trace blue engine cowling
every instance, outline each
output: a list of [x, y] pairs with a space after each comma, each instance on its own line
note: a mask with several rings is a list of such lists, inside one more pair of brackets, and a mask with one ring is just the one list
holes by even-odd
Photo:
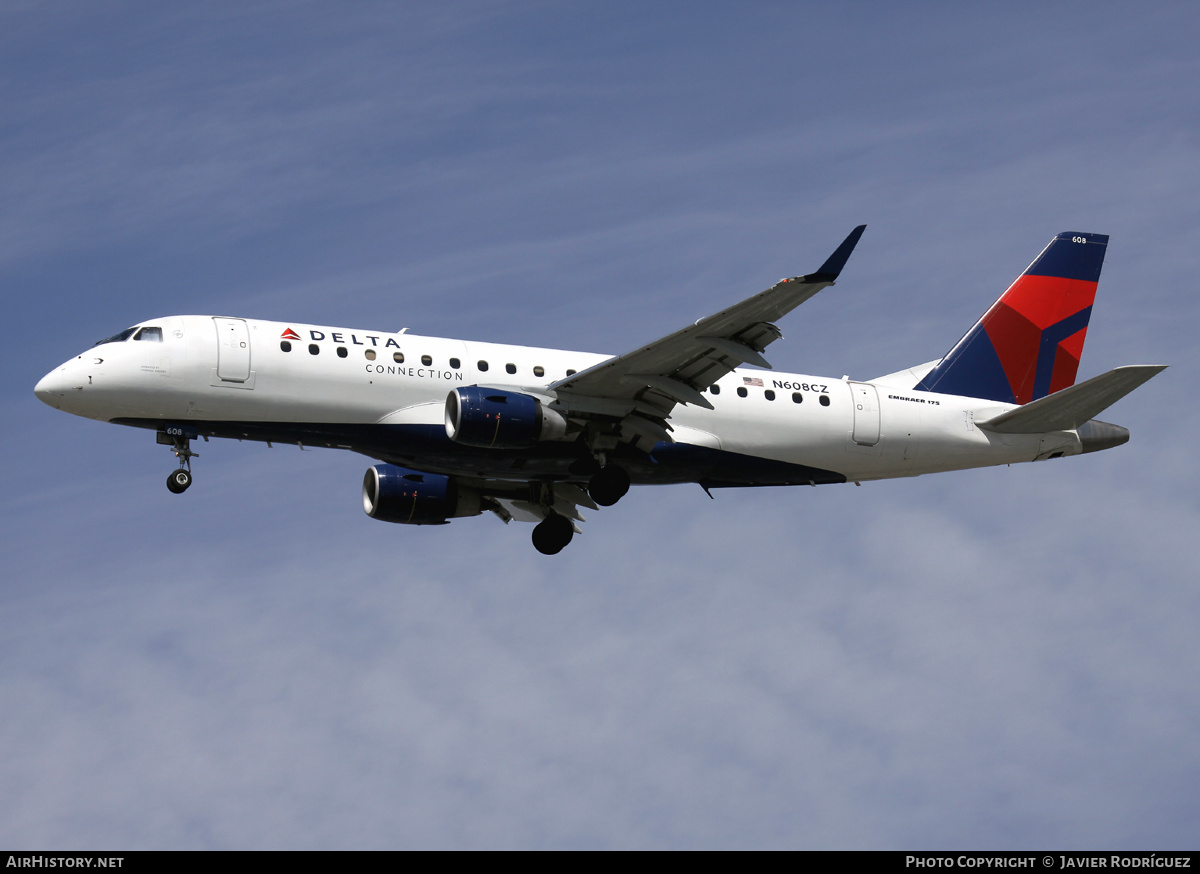
[[567, 420], [557, 411], [547, 407], [534, 397], [521, 393], [475, 386], [455, 388], [447, 397], [445, 413], [446, 432], [450, 439], [465, 445], [483, 448], [525, 448], [546, 440], [555, 440], [563, 437], [567, 430]]
[[449, 518], [478, 515], [482, 512], [480, 493], [459, 485], [449, 477], [415, 471], [389, 464], [380, 464], [366, 470], [363, 483], [363, 504], [365, 512], [373, 518], [383, 521], [406, 524], [445, 524]]

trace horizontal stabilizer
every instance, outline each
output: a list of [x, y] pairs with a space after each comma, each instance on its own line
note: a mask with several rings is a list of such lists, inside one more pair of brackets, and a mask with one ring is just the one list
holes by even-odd
[[979, 428], [1000, 433], [1042, 433], [1051, 431], [1077, 429], [1167, 367], [1160, 365], [1134, 365], [1120, 367], [1079, 384], [1066, 388], [983, 422], [975, 422]]

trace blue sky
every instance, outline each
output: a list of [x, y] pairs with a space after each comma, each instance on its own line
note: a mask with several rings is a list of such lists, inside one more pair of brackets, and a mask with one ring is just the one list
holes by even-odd
[[[12, 4], [0, 10], [0, 296], [4, 309], [0, 536], [6, 569], [0, 589], [0, 846], [225, 848], [496, 847], [1195, 848], [1200, 818], [1200, 670], [1196, 411], [1178, 400], [1194, 385], [1200, 117], [1199, 13], [1183, 4], [553, 4]], [[554, 559], [533, 552], [526, 527], [479, 517], [435, 529], [382, 525], [362, 515], [358, 491], [365, 458], [216, 441], [200, 447], [196, 485], [181, 499], [162, 486], [173, 459], [148, 434], [61, 415], [32, 397], [35, 380], [83, 347], [136, 321], [175, 312], [228, 314], [610, 352], [623, 352], [819, 263], [856, 223], [869, 227], [840, 282], [787, 318], [770, 358], [778, 369], [866, 379], [940, 356], [1057, 231], [1112, 234], [1080, 377], [1132, 362], [1172, 367], [1107, 413], [1134, 433], [1128, 446], [1084, 458], [851, 487], [724, 491], [710, 502], [698, 488], [636, 489]]]

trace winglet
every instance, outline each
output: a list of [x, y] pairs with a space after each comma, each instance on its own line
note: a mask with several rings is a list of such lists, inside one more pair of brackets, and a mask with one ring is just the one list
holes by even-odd
[[816, 273], [806, 275], [804, 279], [808, 282], [834, 282], [844, 267], [866, 227], [865, 223], [856, 227], [825, 262]]

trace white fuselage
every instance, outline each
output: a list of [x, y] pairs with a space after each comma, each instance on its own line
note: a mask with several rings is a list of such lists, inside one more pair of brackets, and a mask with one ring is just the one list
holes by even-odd
[[[136, 338], [98, 345], [58, 367], [37, 384], [36, 394], [50, 405], [78, 415], [144, 427], [195, 426], [198, 433], [342, 446], [376, 456], [414, 459], [413, 451], [377, 451], [338, 436], [338, 426], [393, 426], [402, 443], [405, 426], [442, 427], [447, 393], [458, 386], [484, 385], [551, 398], [550, 384], [608, 359], [598, 354], [289, 323], [203, 316], [173, 316], [141, 323], [161, 329], [161, 340]], [[704, 394], [714, 409], [679, 405], [669, 418], [676, 444], [835, 472], [854, 482], [1079, 454], [1082, 445], [1074, 430], [1035, 434], [999, 434], [978, 429], [973, 423], [1013, 407], [991, 401], [917, 391], [886, 379], [864, 382], [745, 368], [729, 373]], [[444, 451], [428, 469], [454, 473]], [[536, 474], [536, 464], [515, 463], [525, 478]], [[480, 464], [466, 461], [466, 473]]]

